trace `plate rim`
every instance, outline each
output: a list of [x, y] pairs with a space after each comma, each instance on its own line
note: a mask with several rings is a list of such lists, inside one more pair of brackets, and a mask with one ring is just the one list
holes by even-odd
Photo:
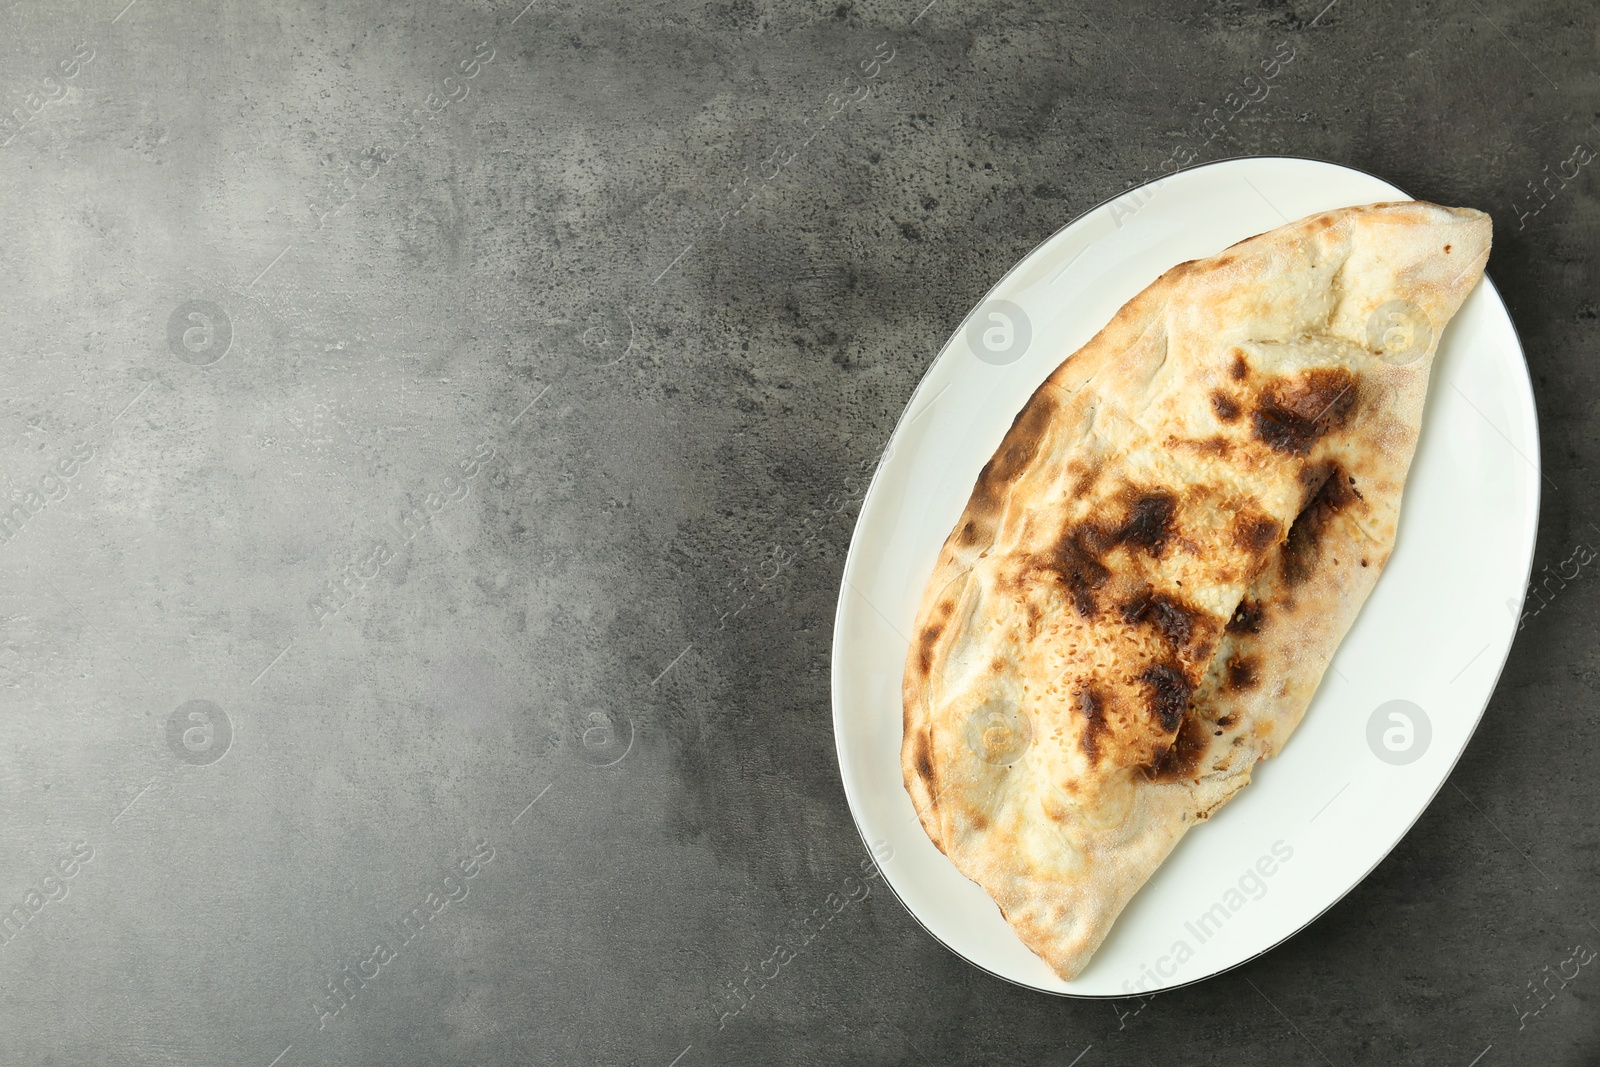
[[[830, 699], [835, 747], [835, 758], [852, 823], [869, 856], [875, 854], [860, 821], [844, 769], [838, 670], [845, 604], [853, 585], [851, 577], [862, 527], [861, 514], [877, 486], [894, 441], [939, 362], [962, 335], [967, 322], [1036, 252], [1079, 221], [1133, 191], [1192, 172], [1233, 163], [1278, 160], [1318, 163], [1371, 178], [1397, 189], [1413, 201], [1419, 199], [1393, 181], [1365, 169], [1317, 157], [1272, 153], [1229, 156], [1151, 177], [1108, 196], [1076, 214], [1032, 246], [991, 285], [958, 324], [921, 375], [890, 432], [858, 511], [842, 568], [830, 650]], [[1364, 882], [1394, 852], [1433, 805], [1473, 741], [1499, 685], [1514, 646], [1520, 625], [1507, 643], [1486, 696], [1474, 717], [1465, 741], [1425, 803], [1421, 805], [1389, 848], [1341, 893], [1288, 934], [1247, 957], [1218, 970], [1146, 993], [1102, 994], [1049, 989], [995, 971], [960, 952], [929, 927], [885, 876], [881, 880], [907, 914], [939, 945], [967, 965], [1019, 988], [1064, 999], [1113, 1001], [1167, 994], [1213, 979], [1261, 958], [1310, 928]], [[1517, 619], [1521, 617], [1537, 552], [1542, 511], [1544, 473], [1538, 407], [1521, 331], [1486, 266], [1479, 284], [1486, 285], [1506, 315], [1527, 387], [1529, 424], [1533, 446], [1532, 539], [1517, 604]]]

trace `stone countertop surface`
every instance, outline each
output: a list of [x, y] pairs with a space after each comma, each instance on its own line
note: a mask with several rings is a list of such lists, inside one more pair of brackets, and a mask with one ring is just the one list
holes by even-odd
[[[934, 942], [882, 886], [848, 904], [740, 1013], [733, 995], [866, 857], [840, 788], [829, 706], [830, 631], [860, 483], [929, 363], [972, 306], [1018, 259], [1077, 214], [1153, 174], [1170, 155], [1304, 154], [1369, 170], [1428, 200], [1485, 208], [1496, 220], [1492, 273], [1520, 329], [1538, 400], [1546, 481], [1536, 569], [1593, 557], [1596, 528], [1597, 183], [1600, 12], [1579, 2], [1264, 0], [1260, 3], [720, 0], [275, 4], [19, 0], [0, 11], [4, 486], [11, 502], [0, 542], [0, 1061], [9, 1064], [245, 1065], [1204, 1064], [1593, 1064], [1600, 1061], [1600, 976], [1557, 982], [1538, 1016], [1519, 1008], [1577, 944], [1600, 946], [1595, 805], [1597, 580], [1584, 566], [1525, 624], [1477, 735], [1430, 808], [1379, 869], [1307, 930], [1245, 967], [1143, 1003], [1055, 999], [992, 979]], [[1269, 93], [1235, 109], [1246, 77], [1287, 52]]]

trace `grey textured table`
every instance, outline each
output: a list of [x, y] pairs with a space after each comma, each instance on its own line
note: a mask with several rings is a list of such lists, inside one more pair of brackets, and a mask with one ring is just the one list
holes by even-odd
[[[0, 12], [4, 352], [3, 455], [9, 499], [0, 548], [0, 1064], [320, 1065], [705, 1064], [1592, 1064], [1600, 1061], [1600, 976], [1549, 981], [1577, 943], [1598, 947], [1594, 576], [1585, 568], [1528, 621], [1476, 739], [1431, 808], [1388, 860], [1333, 911], [1264, 959], [1145, 1004], [1056, 1000], [991, 979], [936, 944], [879, 884], [806, 941], [804, 927], [865, 857], [837, 779], [828, 696], [830, 622], [861, 483], [922, 372], [965, 313], [1018, 258], [1074, 215], [1185, 154], [1305, 154], [1366, 168], [1428, 199], [1489, 209], [1498, 224], [1491, 270], [1519, 322], [1539, 397], [1546, 481], [1538, 562], [1554, 566], [1596, 543], [1596, 179], [1584, 156], [1600, 145], [1596, 9], [1580, 3], [1183, 3], [795, 2], [279, 4], [21, 0]], [[732, 988], [802, 940], [804, 946], [739, 1014]], [[1236, 107], [1245, 77], [1281, 49], [1293, 53], [1264, 97]], [[1531, 982], [1552, 990], [1540, 1015], [1522, 1015]]]

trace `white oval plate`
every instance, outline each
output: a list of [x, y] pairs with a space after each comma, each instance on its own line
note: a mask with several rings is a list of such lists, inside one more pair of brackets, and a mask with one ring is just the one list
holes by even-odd
[[914, 616], [938, 552], [1014, 415], [1044, 378], [1165, 269], [1320, 210], [1411, 197], [1377, 177], [1322, 161], [1276, 157], [1229, 160], [1177, 173], [1101, 204], [1053, 235], [1005, 276], [948, 342], [913, 395], [862, 505], [845, 568], [834, 633], [832, 691], [840, 770], [853, 817], [902, 903], [938, 940], [975, 965], [1021, 985], [1064, 995], [1111, 997], [1175, 988], [1239, 965], [1290, 937], [1345, 895], [1395, 846], [1443, 784], [1482, 715], [1514, 638], [1535, 544], [1541, 473], [1532, 389], [1514, 326], [1493, 284], [1485, 278], [1444, 332], [1392, 560], [1333, 661], [1305, 718], [1281, 755], [1258, 766], [1251, 785], [1185, 839], [1129, 905], [1083, 974], [1064, 982], [1019, 941], [985, 891], [959, 873], [925, 836], [901, 779], [901, 675]]

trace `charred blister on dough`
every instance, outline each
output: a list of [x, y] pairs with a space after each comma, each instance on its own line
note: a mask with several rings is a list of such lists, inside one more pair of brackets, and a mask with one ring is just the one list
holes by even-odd
[[941, 634], [942, 627], [938, 625], [929, 625], [918, 634], [917, 655], [917, 662], [921, 673], [925, 675], [930, 671], [936, 644]]
[[915, 746], [914, 761], [914, 767], [919, 776], [933, 793], [938, 795], [934, 789], [935, 783], [935, 774], [932, 763], [928, 735], [924, 732], [918, 736]]
[[1132, 626], [1149, 624], [1176, 652], [1186, 649], [1203, 628], [1199, 624], [1205, 620], [1205, 614], [1174, 595], [1154, 591], [1146, 586], [1145, 592], [1120, 607], [1123, 621]]
[[1081, 683], [1074, 695], [1075, 709], [1084, 717], [1084, 725], [1080, 738], [1080, 744], [1091, 765], [1097, 765], [1101, 757], [1101, 739], [1109, 729], [1106, 714], [1105, 699], [1090, 682]]
[[1164, 732], [1170, 733], [1177, 730], [1184, 716], [1194, 686], [1181, 669], [1171, 664], [1157, 663], [1145, 669], [1138, 678], [1149, 688], [1149, 708]]
[[1235, 348], [1232, 353], [1232, 358], [1229, 370], [1230, 377], [1236, 381], [1242, 381], [1249, 375], [1249, 366], [1244, 353], [1242, 349]]
[[1133, 498], [1127, 518], [1117, 534], [1117, 542], [1140, 547], [1151, 555], [1159, 557], [1172, 528], [1177, 505], [1173, 494], [1165, 490], [1156, 490], [1139, 494]]
[[1328, 464], [1326, 475], [1294, 521], [1280, 553], [1280, 572], [1287, 585], [1298, 585], [1310, 576], [1319, 559], [1321, 542], [1326, 529], [1338, 514], [1355, 499], [1342, 470], [1337, 465]]
[[1247, 656], [1235, 655], [1225, 664], [1226, 674], [1225, 687], [1232, 691], [1240, 691], [1252, 689], [1258, 684], [1255, 661]]
[[1254, 436], [1275, 451], [1296, 455], [1306, 455], [1315, 442], [1328, 432], [1345, 424], [1356, 407], [1358, 398], [1358, 381], [1354, 374], [1343, 368], [1316, 368], [1297, 377], [1275, 379], [1262, 390], [1251, 418]]
[[998, 510], [1007, 490], [1035, 456], [1041, 441], [1046, 435], [1057, 406], [1053, 397], [1046, 391], [1050, 387], [1047, 381], [1032, 396], [1016, 417], [997, 451], [981, 471], [968, 506], [969, 514], [992, 518]]
[[1241, 413], [1241, 407], [1235, 399], [1221, 390], [1213, 390], [1210, 395], [1211, 404], [1219, 420], [1230, 423], [1238, 419]]
[[1236, 633], [1255, 634], [1259, 632], [1265, 615], [1265, 606], [1259, 602], [1243, 599], [1236, 608], [1233, 615], [1225, 628], [1227, 633]]
[[1111, 571], [1098, 560], [1098, 554], [1085, 544], [1082, 531], [1069, 531], [1058, 543], [1054, 552], [1044, 565], [1054, 572], [1064, 584], [1075, 609], [1081, 617], [1092, 618], [1096, 611], [1095, 591], [1108, 580]]
[[1301, 498], [1299, 507], [1302, 511], [1320, 489], [1332, 472], [1333, 466], [1331, 462], [1311, 463], [1300, 469], [1296, 476], [1297, 480], [1301, 487]]
[[1259, 555], [1277, 543], [1282, 533], [1281, 524], [1265, 514], [1242, 511], [1235, 516], [1231, 531], [1234, 546], [1252, 555]]
[[1064, 585], [1076, 611], [1085, 618], [1092, 618], [1097, 611], [1096, 592], [1110, 577], [1111, 571], [1101, 559], [1119, 545], [1137, 549], [1153, 557], [1160, 557], [1173, 530], [1178, 501], [1171, 492], [1164, 490], [1142, 490], [1130, 487], [1123, 494], [1129, 508], [1122, 522], [1111, 524], [1084, 522], [1064, 531], [1050, 555], [1036, 562], [1035, 566], [1053, 572]]
[[1187, 716], [1182, 721], [1173, 742], [1157, 760], [1143, 768], [1144, 775], [1150, 782], [1167, 783], [1196, 779], [1198, 767], [1210, 743], [1210, 735], [1206, 726], [1193, 716]]

